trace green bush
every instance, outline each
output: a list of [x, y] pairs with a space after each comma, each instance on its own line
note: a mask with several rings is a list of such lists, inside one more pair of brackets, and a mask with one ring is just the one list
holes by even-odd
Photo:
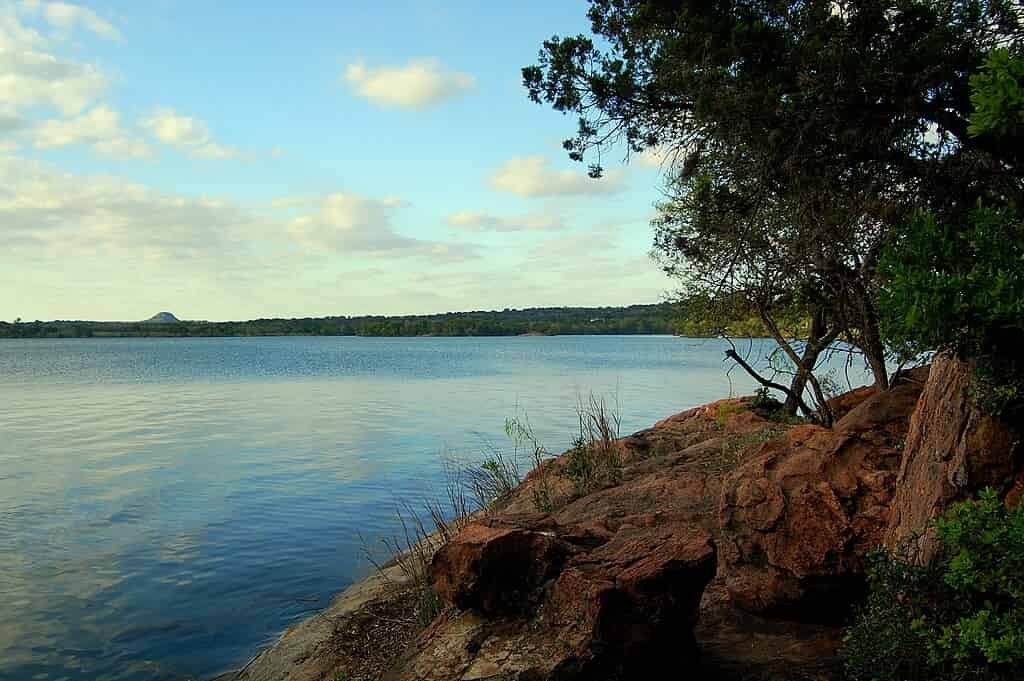
[[929, 565], [920, 565], [904, 552], [893, 555], [878, 550], [869, 557], [869, 595], [854, 624], [846, 631], [843, 654], [847, 676], [851, 681], [957, 681], [970, 679], [1000, 681], [1024, 678], [1024, 509], [1006, 510], [993, 490], [985, 490], [977, 501], [964, 502], [953, 507], [936, 522], [940, 553]]
[[883, 329], [889, 343], [903, 355], [910, 357], [934, 350], [947, 350], [975, 363], [978, 369], [974, 391], [981, 409], [997, 416], [1020, 404], [1024, 395], [1024, 369], [1019, 350], [1024, 338], [1024, 220], [1008, 206], [979, 206], [971, 212], [965, 224], [955, 229], [926, 212], [918, 212], [886, 249], [879, 265], [885, 281], [880, 296]]
[[971, 118], [970, 133], [974, 135], [992, 134], [1005, 138], [1019, 137], [1024, 125], [1024, 58], [1012, 54], [1009, 49], [995, 49], [989, 56], [981, 72], [971, 77], [971, 100], [974, 110]]
[[890, 340], [909, 353], [948, 348], [967, 356], [976, 356], [990, 349], [996, 331], [1009, 329], [1024, 330], [1024, 223], [1007, 208], [979, 207], [971, 212], [968, 224], [957, 230], [939, 221], [929, 212], [917, 212], [899, 237], [885, 250], [880, 266], [886, 281], [881, 297], [884, 327]]

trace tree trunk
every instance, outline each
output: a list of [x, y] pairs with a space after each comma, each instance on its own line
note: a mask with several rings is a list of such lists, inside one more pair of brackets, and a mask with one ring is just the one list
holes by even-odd
[[889, 380], [888, 371], [885, 360], [885, 348], [881, 336], [879, 317], [875, 304], [875, 296], [864, 287], [863, 278], [855, 288], [856, 304], [861, 318], [860, 341], [857, 345], [864, 354], [867, 362], [872, 372], [877, 390], [887, 390], [889, 386]]
[[796, 395], [803, 395], [806, 390], [808, 374], [802, 367], [799, 367], [790, 384], [791, 395], [787, 396], [782, 408], [785, 413], [792, 415], [796, 414], [799, 406], [794, 397]]
[[759, 306], [758, 312], [766, 328], [783, 351], [793, 363], [796, 370], [783, 408], [786, 413], [795, 414], [799, 406], [807, 410], [802, 399], [806, 386], [810, 383], [818, 411], [819, 420], [826, 426], [832, 426], [833, 415], [814, 372], [814, 368], [821, 353], [834, 341], [838, 334], [836, 331], [828, 331], [823, 314], [819, 311], [813, 312], [811, 329], [802, 356], [798, 354], [783, 334], [767, 310]]

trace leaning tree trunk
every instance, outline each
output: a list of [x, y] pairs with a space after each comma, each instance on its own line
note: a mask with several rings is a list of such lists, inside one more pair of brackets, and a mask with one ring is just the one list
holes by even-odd
[[832, 426], [833, 414], [814, 372], [817, 361], [823, 351], [834, 341], [838, 334], [834, 331], [828, 331], [822, 313], [817, 310], [812, 316], [812, 325], [802, 356], [796, 352], [792, 345], [784, 336], [776, 323], [766, 309], [758, 308], [759, 316], [772, 337], [795, 366], [795, 372], [783, 408], [786, 413], [796, 414], [798, 408], [802, 408], [808, 416], [812, 415], [802, 399], [809, 383], [817, 406], [819, 420], [826, 426]]
[[856, 280], [856, 285], [849, 287], [853, 290], [854, 302], [860, 321], [859, 342], [855, 344], [864, 354], [869, 367], [873, 375], [875, 388], [880, 391], [889, 389], [889, 378], [885, 358], [885, 349], [880, 330], [879, 316], [875, 303], [875, 296], [864, 283], [867, 278], [863, 271], [868, 269], [870, 262], [870, 258], [862, 268], [862, 275], [860, 279]]
[[790, 387], [791, 392], [786, 398], [783, 404], [783, 410], [786, 414], [795, 415], [799, 407], [798, 403], [794, 396], [802, 395], [806, 392], [806, 388], [809, 374], [803, 367], [799, 367], [791, 382]]

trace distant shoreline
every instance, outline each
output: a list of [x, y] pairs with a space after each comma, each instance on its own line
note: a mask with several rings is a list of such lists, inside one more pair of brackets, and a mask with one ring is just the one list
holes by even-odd
[[226, 322], [149, 320], [136, 322], [56, 321], [0, 322], [0, 338], [193, 337], [318, 336], [405, 337], [493, 337], [571, 335], [673, 335], [677, 329], [677, 310], [668, 303], [599, 308], [535, 308], [520, 310], [457, 312], [432, 315], [336, 317], [281, 319], [262, 319]]

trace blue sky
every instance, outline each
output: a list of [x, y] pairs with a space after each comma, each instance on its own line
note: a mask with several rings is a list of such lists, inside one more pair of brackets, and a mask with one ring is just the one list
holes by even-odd
[[593, 182], [559, 147], [575, 122], [526, 99], [518, 69], [533, 61], [543, 38], [586, 30], [586, 2], [314, 2], [276, 3], [184, 1], [68, 3], [43, 0], [0, 0], [0, 262], [0, 319], [137, 319], [165, 309], [189, 319], [413, 313], [553, 305], [598, 305], [656, 301], [673, 285], [647, 256], [661, 174], [655, 158], [635, 157], [627, 164], [611, 161], [606, 179]]

